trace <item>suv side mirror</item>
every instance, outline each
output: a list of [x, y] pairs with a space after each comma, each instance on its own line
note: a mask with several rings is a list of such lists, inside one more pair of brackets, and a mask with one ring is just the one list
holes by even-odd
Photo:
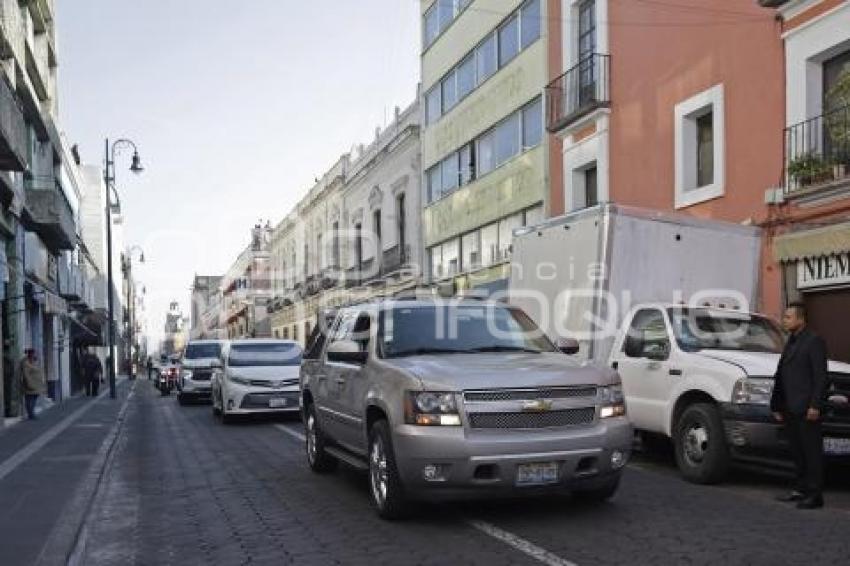
[[579, 343], [576, 339], [570, 338], [559, 338], [556, 342], [556, 346], [558, 350], [567, 355], [574, 355], [578, 353], [580, 349]]
[[669, 343], [661, 342], [656, 342], [649, 344], [644, 344], [643, 353], [643, 357], [644, 357], [652, 361], [665, 361], [669, 358], [670, 350]]
[[328, 361], [335, 362], [361, 365], [365, 364], [368, 358], [368, 352], [361, 350], [360, 346], [357, 342], [346, 340], [332, 342], [327, 349], [327, 355]]

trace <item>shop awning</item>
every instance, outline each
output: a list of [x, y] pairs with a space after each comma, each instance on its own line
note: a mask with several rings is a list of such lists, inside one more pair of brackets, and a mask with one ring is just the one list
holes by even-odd
[[777, 237], [774, 242], [774, 255], [776, 260], [782, 262], [796, 261], [808, 257], [816, 257], [841, 253], [850, 251], [850, 222], [831, 226], [800, 231], [787, 234]]

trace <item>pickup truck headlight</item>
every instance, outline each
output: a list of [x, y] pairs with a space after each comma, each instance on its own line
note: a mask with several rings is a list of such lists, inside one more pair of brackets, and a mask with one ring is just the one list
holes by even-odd
[[408, 392], [405, 401], [405, 423], [410, 424], [428, 426], [460, 426], [461, 422], [457, 407], [455, 394], [450, 392]]
[[626, 414], [625, 398], [621, 384], [607, 386], [598, 388], [597, 396], [600, 406], [600, 418], [605, 419], [605, 418], [620, 417]]
[[736, 404], [746, 404], [769, 405], [771, 398], [775, 381], [771, 378], [760, 378], [748, 377], [737, 380], [732, 393], [732, 402]]

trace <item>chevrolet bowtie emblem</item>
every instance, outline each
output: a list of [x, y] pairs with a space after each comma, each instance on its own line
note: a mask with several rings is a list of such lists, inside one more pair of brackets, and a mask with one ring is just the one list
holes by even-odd
[[535, 400], [531, 401], [525, 401], [522, 406], [522, 412], [546, 412], [552, 410], [553, 405], [552, 401], [546, 400]]

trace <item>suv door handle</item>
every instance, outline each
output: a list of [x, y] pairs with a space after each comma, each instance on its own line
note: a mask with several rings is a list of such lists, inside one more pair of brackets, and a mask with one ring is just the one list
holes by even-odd
[[684, 372], [680, 369], [671, 368], [670, 370], [669, 368], [669, 375], [674, 376], [682, 376]]

